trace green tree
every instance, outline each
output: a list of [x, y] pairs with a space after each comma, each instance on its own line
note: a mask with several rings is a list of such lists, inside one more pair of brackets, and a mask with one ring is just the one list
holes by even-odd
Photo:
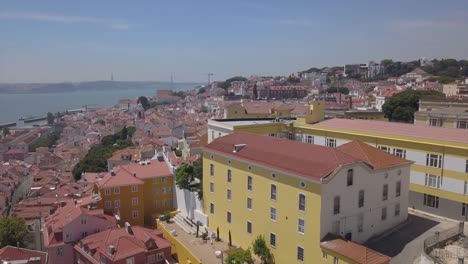
[[24, 247], [27, 234], [28, 234], [28, 230], [24, 220], [25, 219], [13, 217], [6, 217], [4, 218], [0, 218], [0, 249], [8, 245], [13, 246], [17, 246], [17, 242], [22, 247]]
[[121, 136], [119, 137], [123, 140], [126, 140], [128, 136], [128, 130], [126, 126], [125, 125], [121, 131]]
[[54, 123], [55, 117], [53, 113], [49, 112], [47, 114], [47, 121], [48, 125], [53, 125]]
[[243, 263], [250, 264], [254, 264], [254, 261], [250, 249], [244, 250], [240, 249], [234, 249], [229, 252], [228, 255], [225, 260], [225, 264], [245, 264]]
[[148, 97], [143, 96], [140, 96], [137, 101], [137, 103], [140, 103], [145, 111], [149, 109], [150, 108], [150, 104], [147, 98]]
[[7, 136], [7, 135], [11, 134], [11, 132], [9, 128], [7, 127], [3, 127], [2, 132], [3, 136]]
[[271, 252], [267, 245], [263, 236], [264, 235], [258, 235], [252, 244], [254, 254], [258, 256], [261, 260], [263, 264], [272, 264], [273, 262], [273, 257]]
[[257, 100], [258, 98], [258, 94], [257, 85], [255, 82], [253, 89], [253, 100]]
[[200, 112], [203, 113], [208, 113], [209, 111], [209, 109], [205, 106], [204, 105], [200, 108]]
[[437, 91], [411, 90], [406, 90], [391, 97], [382, 107], [384, 114], [388, 117], [390, 121], [412, 123], [414, 118], [414, 112], [418, 110], [418, 103], [421, 98], [442, 98], [445, 96], [443, 94]]
[[203, 87], [199, 89], [197, 93], [198, 94], [202, 94], [206, 92], [206, 89]]
[[181, 189], [191, 190], [190, 189], [190, 184], [193, 180], [194, 176], [194, 170], [193, 166], [187, 163], [183, 163], [176, 171], [176, 185]]

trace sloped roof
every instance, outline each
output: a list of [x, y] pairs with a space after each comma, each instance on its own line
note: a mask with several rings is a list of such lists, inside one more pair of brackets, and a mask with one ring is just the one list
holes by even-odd
[[27, 262], [30, 263], [35, 263], [46, 264], [47, 262], [47, 254], [48, 253], [39, 251], [22, 248], [20, 248], [9, 246], [5, 246], [4, 248], [0, 249], [0, 260], [7, 261], [7, 262], [14, 261], [27, 260], [31, 260], [31, 258], [39, 258], [39, 262]]
[[362, 264], [386, 264], [390, 262], [391, 258], [385, 255], [375, 251], [357, 243], [347, 240], [335, 235], [328, 234], [321, 243], [321, 247], [337, 253], [341, 255], [351, 259], [356, 262]]

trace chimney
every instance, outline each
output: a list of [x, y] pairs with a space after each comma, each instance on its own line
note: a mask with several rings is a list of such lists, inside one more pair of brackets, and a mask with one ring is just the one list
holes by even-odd
[[136, 177], [137, 173], [136, 175], [136, 172], [133, 172], [133, 176]]
[[111, 173], [111, 176], [116, 176], [116, 173], [113, 171], [111, 171], [110, 175]]
[[131, 226], [128, 222], [125, 222], [125, 229], [128, 234], [133, 235], [133, 232]]
[[109, 249], [108, 247], [109, 251], [109, 253], [112, 257], [115, 253], [115, 247], [113, 245], [109, 245]]

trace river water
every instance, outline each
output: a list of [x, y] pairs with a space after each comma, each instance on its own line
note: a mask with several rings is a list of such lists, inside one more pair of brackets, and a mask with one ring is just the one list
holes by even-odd
[[[76, 109], [86, 106], [111, 106], [116, 104], [120, 99], [135, 98], [142, 96], [156, 96], [156, 88], [139, 88], [137, 89], [121, 89], [115, 90], [66, 92], [54, 93], [9, 94], [0, 94], [0, 124], [17, 121], [20, 117], [39, 116], [45, 116], [47, 112], [53, 112], [64, 111], [70, 109]], [[179, 90], [192, 88], [182, 84], [178, 85], [174, 83], [174, 89]]]

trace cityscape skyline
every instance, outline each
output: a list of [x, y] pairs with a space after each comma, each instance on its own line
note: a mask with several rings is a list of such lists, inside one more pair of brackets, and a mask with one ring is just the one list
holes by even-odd
[[314, 67], [342, 65], [346, 63], [361, 63], [389, 58], [404, 61], [422, 57], [435, 58], [468, 58], [468, 33], [468, 2], [451, 0], [450, 4], [433, 1], [378, 3], [368, 2], [331, 4], [296, 1], [292, 4], [278, 1], [265, 1], [226, 3], [211, 1], [200, 3], [185, 2], [182, 8], [180, 4], [144, 2], [136, 5], [108, 2], [63, 3], [58, 1], [32, 2], [25, 6], [21, 3], [0, 1], [0, 29], [3, 39], [0, 45], [0, 82], [52, 82], [106, 80], [112, 72], [116, 80], [148, 80], [169, 81], [172, 75], [175, 82], [197, 81], [206, 83], [207, 73], [214, 73], [212, 80], [222, 80], [237, 75], [282, 75]]

